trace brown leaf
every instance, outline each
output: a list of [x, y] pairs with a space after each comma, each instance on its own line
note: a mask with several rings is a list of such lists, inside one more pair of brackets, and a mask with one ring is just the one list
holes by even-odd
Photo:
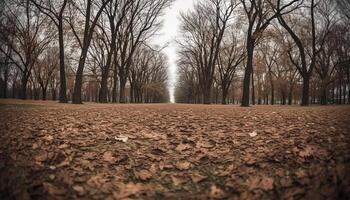
[[103, 155], [103, 160], [110, 163], [114, 163], [116, 160], [116, 158], [114, 157], [112, 152], [110, 151], [106, 151]]
[[43, 185], [45, 191], [49, 194], [54, 196], [58, 195], [62, 195], [66, 193], [66, 190], [64, 188], [60, 188], [55, 186], [50, 183], [44, 182]]
[[214, 185], [212, 185], [210, 189], [210, 191], [209, 196], [214, 199], [221, 199], [227, 197], [227, 196], [226, 192]]
[[176, 163], [176, 168], [180, 170], [187, 170], [191, 167], [191, 163], [187, 161], [181, 161]]
[[251, 176], [247, 181], [248, 186], [250, 190], [258, 189], [267, 190], [265, 191], [273, 189], [274, 185], [274, 179], [269, 177], [263, 177]]
[[143, 192], [145, 189], [142, 184], [138, 183], [136, 184], [132, 183], [128, 183], [126, 184], [122, 184], [121, 183], [119, 192], [113, 192], [113, 197], [116, 199], [121, 199], [129, 197], [129, 196], [138, 194]]
[[177, 176], [171, 175], [171, 179], [172, 179], [174, 185], [177, 186], [181, 185], [186, 182], [188, 181], [183, 177], [181, 176]]
[[34, 157], [35, 161], [40, 162], [44, 162], [48, 159], [48, 155], [47, 152], [42, 151], [41, 153], [40, 151], [40, 154]]
[[134, 172], [135, 177], [141, 180], [145, 181], [151, 178], [152, 176], [152, 174], [147, 170], [144, 169], [138, 172]]
[[261, 188], [264, 190], [272, 190], [274, 186], [273, 183], [274, 185], [274, 179], [269, 177], [263, 177], [261, 181]]
[[315, 151], [315, 148], [313, 146], [307, 145], [303, 150], [299, 152], [299, 156], [304, 157], [304, 158], [312, 156]]
[[83, 186], [78, 185], [75, 185], [72, 187], [73, 189], [74, 190], [79, 194], [77, 195], [81, 195], [81, 196], [85, 194], [85, 190]]
[[191, 147], [190, 145], [181, 143], [181, 144], [178, 145], [175, 150], [180, 152], [188, 149]]
[[197, 183], [201, 181], [206, 179], [207, 177], [202, 175], [198, 172], [194, 172], [194, 173], [190, 175], [191, 178], [194, 183]]

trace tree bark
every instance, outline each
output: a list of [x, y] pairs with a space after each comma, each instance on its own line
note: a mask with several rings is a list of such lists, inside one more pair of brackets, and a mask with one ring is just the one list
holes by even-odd
[[126, 93], [125, 95], [126, 83], [127, 81], [125, 76], [120, 76], [119, 80], [120, 86], [120, 94], [119, 103], [127, 103], [126, 100]]
[[252, 82], [252, 104], [255, 105], [255, 92], [254, 77], [254, 70], [252, 66], [251, 74], [252, 78], [251, 76]]
[[78, 68], [76, 74], [75, 83], [74, 87], [73, 98], [72, 100], [74, 104], [82, 104], [82, 98], [81, 93], [83, 77], [83, 72], [85, 63], [85, 59], [87, 54], [87, 49], [89, 48], [85, 47], [87, 48], [83, 48], [82, 51], [83, 51], [80, 59], [79, 62]]
[[24, 76], [21, 81], [21, 87], [20, 98], [23, 100], [27, 99], [27, 86], [28, 80], [25, 75], [22, 76]]
[[253, 39], [249, 36], [247, 42], [247, 62], [244, 76], [243, 85], [243, 93], [241, 106], [246, 107], [248, 107], [250, 104], [250, 81], [253, 65], [254, 43]]
[[303, 78], [302, 96], [301, 106], [308, 106], [309, 104], [309, 90], [310, 76], [308, 75], [304, 75]]
[[66, 82], [65, 63], [64, 47], [63, 28], [63, 24], [62, 20], [63, 19], [59, 20], [58, 33], [59, 31], [59, 43], [60, 69], [60, 85], [59, 98], [59, 102], [62, 103], [67, 103], [68, 101], [66, 91]]

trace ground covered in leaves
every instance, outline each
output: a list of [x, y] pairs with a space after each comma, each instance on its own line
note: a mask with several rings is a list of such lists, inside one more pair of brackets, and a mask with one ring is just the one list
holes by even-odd
[[306, 107], [258, 106], [247, 108], [235, 106], [165, 105], [102, 105], [98, 104], [66, 105], [50, 102], [0, 100], [0, 199], [184, 199], [350, 199], [350, 106]]

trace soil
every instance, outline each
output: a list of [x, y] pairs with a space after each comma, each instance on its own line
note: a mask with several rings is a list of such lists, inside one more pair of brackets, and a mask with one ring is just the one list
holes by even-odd
[[350, 199], [350, 106], [313, 106], [309, 107], [291, 106], [256, 106], [244, 108], [238, 106], [161, 104], [147, 105], [120, 105], [87, 103], [83, 105], [61, 104], [53, 102], [9, 100], [0, 100], [0, 199]]

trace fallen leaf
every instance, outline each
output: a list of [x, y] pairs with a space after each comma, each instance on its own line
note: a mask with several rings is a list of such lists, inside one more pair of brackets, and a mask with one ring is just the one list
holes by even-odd
[[141, 180], [145, 181], [151, 178], [152, 176], [152, 175], [149, 171], [144, 169], [145, 170], [142, 170], [138, 172], [134, 172], [135, 177]]
[[138, 183], [136, 184], [132, 183], [128, 183], [126, 184], [122, 184], [118, 187], [120, 188], [119, 192], [113, 192], [113, 197], [116, 199], [121, 199], [126, 198], [132, 195], [134, 195], [142, 193], [145, 189], [142, 184]]
[[191, 147], [190, 145], [181, 143], [181, 144], [178, 145], [175, 150], [180, 152], [188, 149]]
[[249, 134], [250, 137], [254, 137], [257, 136], [257, 132], [255, 131], [254, 131], [250, 133]]
[[177, 176], [171, 175], [171, 179], [172, 179], [174, 185], [177, 186], [181, 185], [186, 182], [188, 181], [183, 177], [181, 176]]
[[187, 170], [191, 167], [191, 163], [187, 161], [180, 161], [182, 162], [177, 162], [176, 164], [176, 168], [180, 170]]
[[218, 187], [214, 185], [212, 185], [210, 189], [210, 191], [209, 195], [211, 198], [218, 199], [222, 199], [226, 197], [227, 197], [227, 196], [226, 192], [221, 189]]
[[40, 154], [34, 157], [35, 161], [40, 162], [44, 162], [48, 159], [48, 155], [47, 152], [40, 152]]
[[50, 183], [44, 182], [43, 185], [45, 191], [49, 194], [54, 196], [66, 194], [67, 191], [63, 188], [58, 188], [60, 187], [54, 186], [54, 185]]
[[274, 186], [274, 179], [269, 177], [263, 177], [261, 181], [261, 188], [264, 190], [272, 190]]
[[196, 183], [200, 182], [201, 181], [206, 179], [207, 177], [202, 175], [198, 172], [195, 172], [190, 175], [190, 176], [193, 182]]
[[126, 136], [121, 135], [119, 136], [117, 138], [117, 136], [114, 138], [115, 140], [125, 143], [128, 141], [128, 137]]
[[307, 145], [304, 149], [299, 152], [299, 156], [305, 158], [312, 156], [315, 151], [315, 148], [313, 146]]
[[114, 163], [116, 160], [116, 158], [114, 157], [112, 152], [110, 151], [106, 151], [103, 155], [103, 160], [110, 163]]
[[78, 195], [82, 195], [81, 196], [85, 194], [85, 190], [83, 186], [77, 185], [75, 185], [71, 188], [74, 188], [72, 189], [78, 193]]
[[260, 189], [265, 190], [265, 191], [273, 189], [274, 185], [274, 179], [270, 177], [265, 176], [261, 177], [256, 176], [252, 176], [247, 180], [247, 184], [249, 188], [249, 190]]

